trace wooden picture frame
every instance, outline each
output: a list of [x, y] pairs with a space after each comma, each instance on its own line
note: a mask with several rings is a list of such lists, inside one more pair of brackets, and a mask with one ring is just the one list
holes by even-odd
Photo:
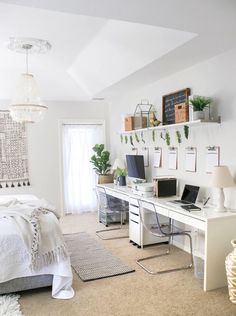
[[165, 125], [175, 124], [175, 105], [184, 103], [188, 105], [188, 99], [191, 93], [190, 88], [187, 88], [180, 90], [170, 93], [166, 95], [162, 96], [162, 124]]

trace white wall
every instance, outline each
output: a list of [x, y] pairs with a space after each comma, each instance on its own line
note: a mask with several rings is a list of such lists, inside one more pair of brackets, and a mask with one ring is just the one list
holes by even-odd
[[[175, 130], [170, 131], [172, 140], [171, 145], [176, 145], [179, 149], [179, 167], [177, 171], [168, 170], [167, 165], [167, 146], [163, 140], [158, 136], [154, 145], [150, 136], [144, 135], [149, 141], [147, 144], [152, 152], [155, 145], [163, 147], [163, 168], [159, 169], [147, 168], [147, 174], [150, 181], [152, 176], [161, 175], [174, 175], [180, 180], [181, 190], [184, 183], [200, 185], [202, 189], [201, 196], [208, 194], [205, 189], [209, 180], [209, 176], [205, 171], [205, 154], [206, 146], [211, 145], [215, 145], [220, 146], [221, 155], [220, 162], [229, 166], [234, 176], [236, 173], [236, 143], [234, 139], [236, 135], [236, 50], [233, 50], [218, 56], [159, 81], [145, 87], [129, 95], [111, 99], [109, 106], [110, 112], [110, 138], [113, 160], [116, 156], [123, 155], [130, 150], [131, 145], [121, 145], [120, 138], [118, 133], [121, 129], [122, 121], [122, 115], [128, 113], [133, 113], [136, 105], [142, 99], [147, 99], [156, 106], [158, 117], [161, 117], [162, 95], [187, 87], [191, 88], [192, 94], [196, 94], [210, 96], [214, 99], [214, 105], [215, 109], [222, 118], [222, 124], [218, 126], [194, 127], [190, 129], [190, 136], [188, 141], [184, 140], [183, 129], [179, 129], [182, 135], [183, 143], [179, 146], [176, 141]], [[186, 146], [197, 146], [197, 173], [189, 173], [184, 170], [184, 150]], [[226, 205], [236, 209], [236, 197], [234, 188], [225, 189], [226, 195]]]
[[[31, 193], [36, 194], [37, 196], [45, 198], [60, 209], [61, 194], [60, 189], [60, 168], [59, 145], [59, 120], [64, 119], [102, 119], [106, 121], [106, 128], [110, 128], [106, 119], [107, 113], [107, 105], [103, 102], [60, 102], [46, 102], [49, 108], [45, 118], [42, 122], [28, 125], [28, 139], [29, 161], [29, 169], [31, 186], [29, 187], [1, 189], [0, 194]], [[9, 102], [3, 101], [1, 103], [1, 109], [8, 109]]]

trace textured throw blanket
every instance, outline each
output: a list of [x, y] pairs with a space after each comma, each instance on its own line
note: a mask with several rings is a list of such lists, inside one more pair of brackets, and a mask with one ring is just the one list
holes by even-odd
[[68, 257], [61, 230], [59, 224], [59, 222], [53, 209], [46, 208], [44, 200], [33, 201], [25, 203], [19, 202], [16, 199], [0, 205], [0, 220], [3, 218], [9, 220], [14, 224], [17, 232], [22, 239], [29, 257], [30, 267], [34, 272], [42, 268], [43, 266], [58, 262]]

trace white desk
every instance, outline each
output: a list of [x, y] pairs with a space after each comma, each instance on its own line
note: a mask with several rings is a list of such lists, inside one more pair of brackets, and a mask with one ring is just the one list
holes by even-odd
[[[211, 290], [226, 286], [227, 282], [225, 268], [225, 259], [228, 253], [232, 251], [232, 249], [230, 241], [236, 237], [236, 212], [231, 212], [217, 213], [211, 208], [201, 211], [189, 213], [178, 207], [173, 206], [168, 203], [166, 198], [142, 198], [144, 208], [150, 209], [150, 204], [144, 202], [151, 202], [155, 204], [159, 213], [165, 216], [198, 229], [202, 230], [205, 234], [204, 255], [205, 253], [204, 274], [204, 291]], [[134, 194], [131, 189], [125, 187], [121, 187], [111, 184], [104, 184], [97, 187], [102, 187], [106, 189], [107, 194], [129, 202], [133, 199], [140, 199], [140, 196]]]

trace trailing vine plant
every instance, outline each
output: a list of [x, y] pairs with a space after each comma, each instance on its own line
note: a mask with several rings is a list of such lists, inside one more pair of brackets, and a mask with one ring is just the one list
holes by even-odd
[[134, 146], [133, 142], [133, 138], [131, 134], [130, 137], [130, 143], [133, 147]]
[[164, 140], [165, 142], [166, 140], [165, 136], [164, 138], [162, 131], [160, 134], [160, 138]]
[[143, 132], [141, 132], [141, 140], [145, 145], [145, 141], [143, 137]]
[[176, 133], [177, 140], [178, 144], [181, 144], [182, 140], [181, 134], [180, 131], [177, 130]]
[[154, 128], [152, 131], [152, 139], [154, 143], [156, 139], [156, 134]]
[[165, 138], [167, 146], [170, 146], [170, 135], [168, 131], [166, 131], [165, 136]]
[[189, 126], [185, 125], [184, 126], [184, 134], [186, 139], [190, 138], [189, 137]]
[[136, 142], [139, 143], [140, 141], [137, 133], [134, 134]]

